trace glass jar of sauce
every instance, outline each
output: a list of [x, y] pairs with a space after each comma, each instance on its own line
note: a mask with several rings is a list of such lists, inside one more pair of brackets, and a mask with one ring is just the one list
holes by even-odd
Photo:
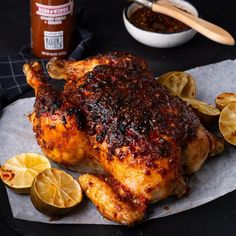
[[70, 53], [72, 48], [72, 44], [74, 28], [74, 0], [31, 0], [31, 43], [32, 51], [34, 55], [40, 58], [49, 58], [53, 57], [62, 58], [66, 58]]

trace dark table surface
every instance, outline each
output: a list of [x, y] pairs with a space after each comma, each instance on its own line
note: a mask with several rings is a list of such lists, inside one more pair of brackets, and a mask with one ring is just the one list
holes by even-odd
[[[58, 235], [115, 235], [119, 236], [124, 235], [193, 235], [236, 235], [236, 191], [228, 194], [216, 200], [191, 210], [163, 218], [150, 221], [137, 226], [134, 228], [128, 228], [121, 226], [74, 225], [53, 225], [31, 222], [20, 220], [13, 220], [4, 187], [0, 183], [0, 236], [10, 235]], [[147, 60], [152, 71], [157, 75], [172, 70], [183, 70], [198, 66], [212, 63], [227, 59], [232, 59], [236, 58], [236, 47], [230, 47], [218, 44], [211, 41], [198, 34], [189, 42], [182, 46], [170, 49], [155, 49], [142, 45], [134, 40], [125, 30], [122, 19], [122, 12], [123, 8], [127, 3], [123, 0], [89, 0], [79, 0], [80, 4], [84, 9], [84, 13], [82, 23], [87, 28], [94, 32], [94, 39], [90, 48], [86, 53], [87, 56], [93, 55], [100, 52], [115, 50], [123, 50], [135, 53]], [[30, 43], [30, 29], [29, 6], [29, 0], [10, 0], [8, 1], [0, 1], [0, 56], [12, 55], [20, 50], [22, 46]], [[190, 0], [198, 9], [202, 17], [221, 26], [231, 32], [234, 37], [236, 37], [236, 5], [234, 0], [217, 1], [213, 0], [202, 1], [196, 0]], [[32, 90], [21, 97], [33, 96]]]

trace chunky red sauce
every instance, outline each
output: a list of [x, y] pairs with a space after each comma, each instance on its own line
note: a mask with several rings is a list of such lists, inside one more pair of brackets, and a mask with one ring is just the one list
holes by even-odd
[[154, 12], [150, 9], [143, 7], [132, 13], [129, 19], [131, 23], [137, 27], [147, 31], [155, 32], [160, 33], [174, 33], [184, 31], [190, 29], [188, 26], [181, 22], [173, 18], [166, 15]]

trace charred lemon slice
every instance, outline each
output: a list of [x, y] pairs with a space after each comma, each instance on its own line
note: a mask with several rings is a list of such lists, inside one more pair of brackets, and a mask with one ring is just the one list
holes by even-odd
[[158, 78], [158, 82], [163, 85], [167, 87], [172, 94], [176, 96], [191, 98], [195, 98], [196, 92], [196, 87], [195, 82], [191, 75], [185, 72], [171, 71], [173, 72], [169, 72], [163, 75]]
[[181, 99], [188, 103], [187, 104], [192, 106], [195, 109], [204, 114], [211, 116], [216, 116], [220, 115], [220, 111], [216, 108], [211, 105], [210, 105], [206, 103], [195, 99], [183, 98]]
[[36, 209], [46, 215], [51, 216], [61, 216], [65, 214], [73, 208], [79, 203], [81, 202], [82, 198], [82, 191], [80, 186], [78, 182], [71, 176], [65, 172], [58, 169], [52, 168], [44, 171], [38, 174], [38, 176], [34, 180], [30, 192], [32, 202]]
[[185, 73], [186, 76], [188, 80], [187, 84], [185, 86], [182, 91], [180, 95], [180, 97], [193, 98], [197, 97], [196, 96], [196, 85], [195, 81], [191, 75], [185, 72], [181, 72], [184, 73]]
[[9, 187], [13, 190], [18, 193], [25, 194], [29, 194], [30, 190], [30, 188], [35, 177], [42, 171], [46, 169], [51, 167], [49, 160], [44, 156], [38, 154], [32, 153], [24, 153], [15, 156], [6, 161], [3, 165], [0, 170], [0, 175], [3, 182]]
[[219, 128], [226, 141], [233, 145], [236, 145], [236, 102], [235, 102], [227, 105], [221, 112], [219, 120]]
[[211, 105], [210, 105], [206, 103], [195, 99], [183, 98], [181, 99], [186, 102], [187, 102], [187, 104], [191, 106], [201, 121], [204, 125], [208, 125], [214, 119], [220, 115], [220, 111], [216, 108]]
[[215, 101], [216, 103], [217, 108], [219, 108], [221, 110], [230, 103], [235, 102], [236, 102], [236, 93], [223, 93], [217, 96]]

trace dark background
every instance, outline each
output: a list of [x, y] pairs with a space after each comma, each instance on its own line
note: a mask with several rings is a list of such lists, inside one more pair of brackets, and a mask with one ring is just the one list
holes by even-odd
[[[121, 226], [74, 225], [53, 225], [30, 222], [12, 219], [9, 205], [4, 187], [0, 183], [0, 236], [23, 235], [69, 235], [112, 235], [116, 236], [129, 235], [182, 235], [236, 235], [236, 191], [204, 205], [191, 210], [174, 215], [144, 223], [133, 228], [128, 228]], [[232, 59], [236, 58], [236, 47], [231, 47], [218, 44], [209, 40], [198, 34], [189, 42], [179, 47], [170, 49], [156, 49], [145, 46], [135, 41], [126, 31], [123, 24], [122, 15], [122, 10], [127, 3], [123, 0], [78, 0], [84, 11], [83, 18], [81, 22], [86, 28], [94, 32], [94, 39], [90, 48], [86, 53], [86, 57], [101, 52], [113, 50], [123, 50], [135, 53], [147, 60], [152, 71], [157, 75], [172, 70], [185, 70], [193, 67], [212, 63], [227, 59]], [[0, 57], [17, 53], [22, 47], [30, 42], [30, 27], [29, 4], [29, 0], [0, 0]], [[231, 0], [218, 1], [214, 0], [188, 0], [196, 6], [203, 18], [221, 26], [230, 32], [236, 39], [236, 6], [235, 1]], [[33, 95], [32, 91], [25, 94], [23, 97]], [[235, 91], [236, 87], [231, 89]]]

